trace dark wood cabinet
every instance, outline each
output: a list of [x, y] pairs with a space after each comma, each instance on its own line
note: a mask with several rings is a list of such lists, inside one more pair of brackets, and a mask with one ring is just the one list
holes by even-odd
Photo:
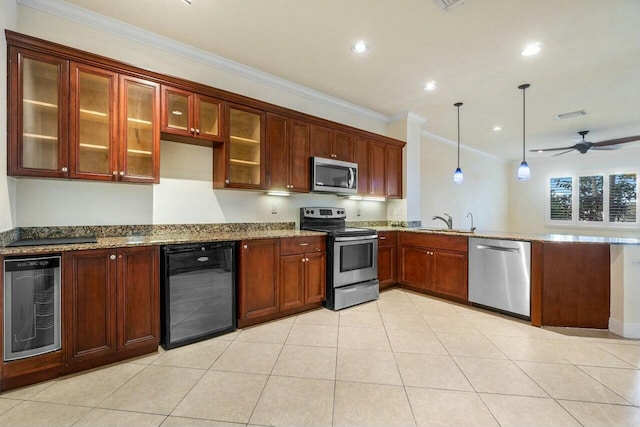
[[238, 314], [240, 327], [245, 326], [245, 321], [270, 315], [277, 313], [279, 305], [279, 297], [278, 286], [280, 253], [279, 252], [279, 239], [266, 239], [262, 240], [251, 240], [241, 241], [239, 259], [238, 295], [239, 307]]
[[402, 147], [389, 144], [384, 142], [362, 137], [358, 137], [355, 141], [354, 146], [354, 162], [358, 164], [358, 194], [365, 196], [370, 196], [396, 198], [402, 198]]
[[[550, 326], [577, 327], [607, 329], [610, 316], [610, 249], [608, 244], [580, 243], [553, 243], [545, 242], [540, 246], [534, 245], [532, 253], [532, 322], [541, 319], [541, 325]], [[542, 270], [541, 278], [538, 270], [534, 275], [533, 266]]]
[[68, 364], [91, 361], [94, 366], [123, 358], [128, 354], [148, 352], [156, 350], [159, 342], [160, 331], [159, 322], [159, 247], [135, 247], [130, 248], [72, 251], [64, 254], [65, 280], [64, 303], [67, 322], [64, 328], [67, 343], [66, 358]]
[[316, 157], [320, 157], [352, 162], [353, 160], [353, 152], [354, 138], [352, 134], [322, 126], [312, 125], [310, 131], [310, 155]]
[[315, 237], [298, 237], [278, 239], [249, 240], [241, 242], [239, 261], [238, 293], [239, 307], [239, 328], [273, 319], [320, 306], [325, 297], [326, 275], [326, 257], [324, 236]]
[[61, 58], [25, 49], [10, 46], [8, 50], [9, 67], [8, 96], [9, 109], [8, 126], [9, 139], [8, 144], [8, 174], [12, 176], [30, 176], [56, 178], [68, 177], [68, 151], [69, 61]]
[[227, 132], [227, 137], [224, 144], [214, 146], [213, 188], [265, 189], [265, 179], [266, 175], [265, 170], [265, 112], [255, 108], [237, 104], [227, 104], [225, 119]]
[[468, 241], [467, 237], [453, 236], [433, 235], [425, 233], [402, 232], [398, 237], [399, 255], [399, 282], [412, 289], [421, 290], [459, 300], [466, 301], [468, 296], [467, 272], [468, 266], [467, 256], [468, 250]]
[[354, 162], [358, 164], [358, 194], [365, 195], [370, 195], [370, 173], [369, 163], [370, 139], [362, 137], [357, 137], [354, 144]]
[[281, 239], [280, 298], [280, 310], [285, 310], [313, 303], [319, 303], [324, 301], [326, 293], [326, 254], [324, 237], [304, 237], [300, 238]]
[[310, 124], [274, 114], [266, 114], [266, 142], [268, 153], [268, 163], [269, 167], [268, 176], [268, 188], [273, 190], [309, 192], [309, 156]]
[[223, 137], [221, 119], [223, 102], [218, 99], [189, 91], [168, 86], [162, 84], [162, 126], [161, 130], [166, 139], [198, 145], [209, 145], [214, 141], [222, 142]]
[[386, 188], [386, 175], [385, 144], [372, 141], [370, 145], [369, 172], [370, 176], [369, 194], [375, 196], [386, 197], [387, 193]]
[[396, 243], [397, 233], [392, 231], [387, 231], [385, 232], [378, 232], [379, 245], [378, 246], [378, 275], [379, 285], [381, 289], [391, 286], [397, 282], [397, 245]]
[[402, 147], [389, 144], [386, 144], [385, 149], [385, 176], [386, 196], [390, 198], [402, 198], [402, 172], [403, 168], [402, 151]]

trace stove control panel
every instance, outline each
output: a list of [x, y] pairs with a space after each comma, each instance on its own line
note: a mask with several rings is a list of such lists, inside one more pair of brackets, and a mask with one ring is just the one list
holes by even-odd
[[333, 219], [342, 219], [346, 218], [346, 213], [343, 208], [309, 207], [301, 208], [301, 213], [304, 218], [310, 218]]

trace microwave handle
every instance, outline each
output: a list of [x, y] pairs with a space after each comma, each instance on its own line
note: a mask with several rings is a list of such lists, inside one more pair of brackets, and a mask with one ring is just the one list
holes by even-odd
[[351, 167], [347, 169], [349, 169], [349, 173], [348, 188], [353, 188], [355, 179], [354, 168]]

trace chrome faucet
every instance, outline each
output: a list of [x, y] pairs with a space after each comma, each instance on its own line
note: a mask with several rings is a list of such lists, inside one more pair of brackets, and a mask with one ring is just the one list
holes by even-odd
[[471, 222], [470, 231], [473, 232], [476, 230], [476, 226], [475, 228], [474, 223], [473, 214], [470, 212], [467, 213], [467, 218], [471, 217]]
[[434, 220], [438, 219], [444, 221], [446, 224], [448, 229], [451, 230], [452, 230], [452, 217], [449, 215], [445, 213], [444, 216], [446, 216], [448, 218], [446, 219], [440, 216], [433, 216], [432, 219]]

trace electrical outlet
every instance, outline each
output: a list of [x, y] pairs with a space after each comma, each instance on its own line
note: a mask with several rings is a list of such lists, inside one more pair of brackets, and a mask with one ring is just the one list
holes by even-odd
[[277, 209], [277, 205], [276, 204], [272, 204], [271, 211], [272, 214], [276, 214], [278, 213]]
[[356, 214], [357, 216], [361, 216], [361, 209], [359, 208], [357, 208]]

